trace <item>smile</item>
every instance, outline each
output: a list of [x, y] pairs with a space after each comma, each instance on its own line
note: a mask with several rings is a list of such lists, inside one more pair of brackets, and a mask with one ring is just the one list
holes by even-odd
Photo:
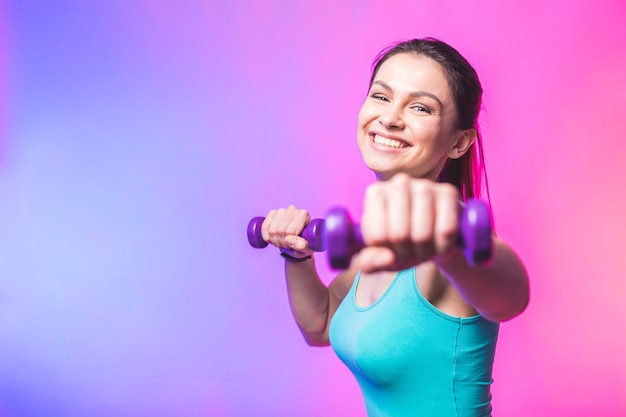
[[401, 141], [381, 136], [377, 134], [373, 136], [373, 143], [397, 149], [401, 148], [405, 148], [409, 146], [405, 143]]

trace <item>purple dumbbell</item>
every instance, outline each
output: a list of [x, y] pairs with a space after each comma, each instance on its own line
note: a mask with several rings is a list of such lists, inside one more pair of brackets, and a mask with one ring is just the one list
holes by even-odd
[[[313, 251], [320, 252], [328, 249], [328, 255], [330, 266], [334, 269], [347, 269], [354, 254], [365, 246], [362, 238], [360, 226], [352, 220], [346, 210], [338, 207], [330, 210], [326, 219], [313, 219], [303, 231], [301, 236], [306, 239]], [[463, 248], [465, 257], [469, 264], [474, 265], [484, 264], [490, 260], [492, 255], [492, 232], [490, 211], [486, 203], [479, 200], [470, 200], [464, 204], [460, 220], [460, 233], [458, 246]], [[255, 217], [249, 222], [247, 232], [249, 243], [256, 248], [264, 248], [269, 244], [262, 239], [261, 228], [264, 217]]]
[[[306, 239], [311, 249], [316, 252], [321, 252], [326, 250], [326, 240], [323, 235], [325, 230], [325, 219], [312, 219], [308, 226], [306, 226], [302, 232], [301, 236]], [[265, 217], [254, 217], [249, 222], [247, 230], [247, 235], [250, 245], [255, 248], [265, 248], [269, 243], [262, 239], [261, 227]]]
[[[486, 203], [479, 200], [468, 200], [462, 209], [460, 220], [460, 230], [458, 246], [462, 248], [467, 261], [471, 265], [480, 265], [489, 262], [492, 256], [492, 227], [490, 211]], [[326, 219], [326, 234], [329, 262], [333, 269], [347, 269], [353, 255], [365, 246], [362, 237], [360, 227], [357, 223], [353, 222], [346, 210], [342, 208], [335, 208], [330, 210]]]

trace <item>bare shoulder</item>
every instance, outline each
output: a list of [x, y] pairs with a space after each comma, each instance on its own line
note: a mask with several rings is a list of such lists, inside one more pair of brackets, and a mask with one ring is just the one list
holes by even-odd
[[329, 288], [331, 296], [338, 298], [341, 302], [350, 289], [358, 272], [358, 268], [350, 267], [349, 269], [341, 271], [333, 280], [330, 284]]

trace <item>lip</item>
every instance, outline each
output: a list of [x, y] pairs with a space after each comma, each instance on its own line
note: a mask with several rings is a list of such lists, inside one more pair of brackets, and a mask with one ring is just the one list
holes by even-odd
[[[389, 151], [399, 151], [413, 146], [408, 142], [402, 138], [394, 135], [391, 135], [380, 132], [380, 131], [371, 130], [367, 133], [370, 139], [370, 144], [374, 146], [378, 149], [383, 149]], [[374, 141], [375, 136], [380, 136], [389, 139], [397, 141], [403, 143], [406, 147], [398, 148], [394, 148], [387, 146], [376, 144]]]

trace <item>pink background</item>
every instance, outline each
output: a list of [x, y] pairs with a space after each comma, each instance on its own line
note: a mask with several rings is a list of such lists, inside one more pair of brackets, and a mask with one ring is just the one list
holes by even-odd
[[[362, 165], [355, 144], [356, 113], [366, 92], [371, 59], [389, 41], [433, 35], [456, 46], [479, 71], [485, 90], [482, 124], [497, 232], [523, 256], [532, 280], [532, 301], [525, 314], [502, 326], [493, 385], [495, 416], [625, 416], [626, 408], [626, 253], [622, 235], [626, 232], [626, 134], [626, 3], [622, 0], [542, 1], [265, 1], [159, 1], [151, 0], [92, 2], [65, 0], [53, 2], [5, 2], [2, 16], [2, 135], [0, 139], [0, 416], [232, 417], [263, 416], [365, 416], [360, 393], [352, 376], [331, 350], [306, 347], [292, 319], [286, 299], [281, 261], [275, 250], [253, 251], [244, 237], [248, 218], [293, 203], [321, 217], [333, 204], [347, 205], [358, 217], [364, 187], [374, 178]], [[318, 269], [330, 279], [323, 255]]]

